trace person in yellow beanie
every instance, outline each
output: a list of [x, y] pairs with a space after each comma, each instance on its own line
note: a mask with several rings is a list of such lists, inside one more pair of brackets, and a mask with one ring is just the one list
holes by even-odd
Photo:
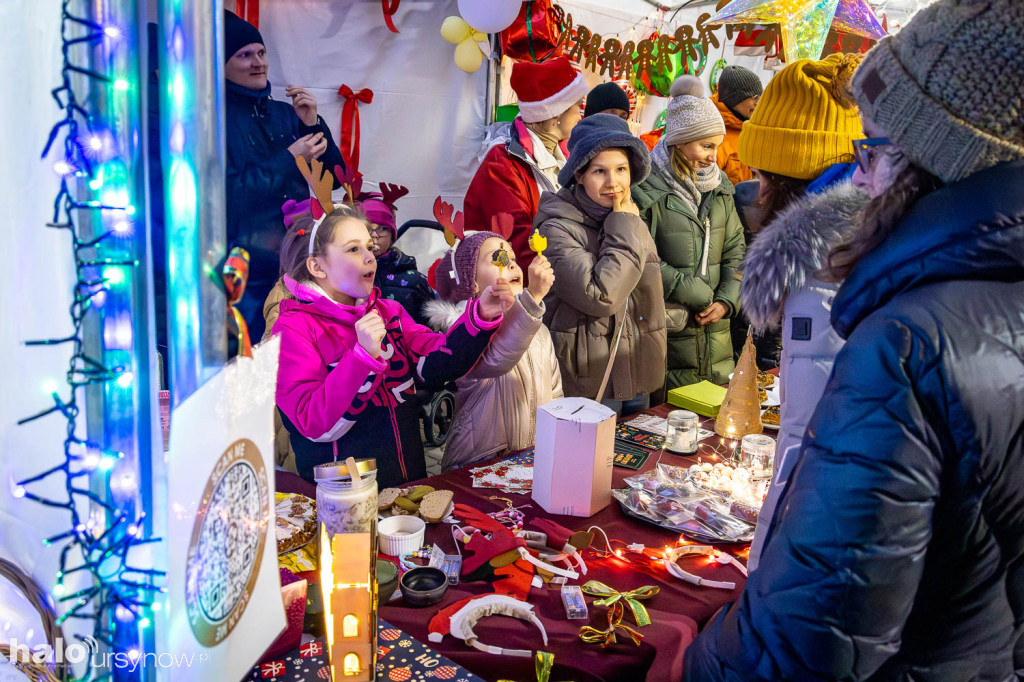
[[760, 174], [760, 229], [755, 233], [746, 254], [741, 295], [743, 312], [761, 346], [780, 347], [781, 422], [777, 448], [776, 473], [761, 512], [747, 567], [756, 568], [766, 532], [780, 494], [795, 463], [807, 425], [824, 391], [834, 360], [843, 343], [829, 323], [829, 302], [839, 285], [819, 281], [814, 274], [825, 265], [829, 250], [854, 231], [859, 213], [867, 203], [866, 194], [851, 185], [854, 140], [862, 137], [861, 124], [849, 85], [862, 56], [837, 54], [820, 61], [800, 60], [786, 67], [769, 83], [753, 115], [740, 134], [740, 155]]

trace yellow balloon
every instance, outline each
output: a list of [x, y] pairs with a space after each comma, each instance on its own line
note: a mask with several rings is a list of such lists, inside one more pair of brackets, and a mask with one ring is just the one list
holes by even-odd
[[485, 33], [474, 30], [472, 30], [472, 38], [476, 41], [481, 43], [485, 43], [489, 41], [489, 36]]
[[470, 37], [459, 43], [455, 49], [454, 60], [457, 67], [467, 73], [474, 73], [479, 69], [483, 61], [483, 53], [476, 42]]
[[443, 21], [440, 32], [443, 39], [452, 44], [459, 44], [472, 34], [472, 30], [468, 24], [459, 16], [449, 16]]

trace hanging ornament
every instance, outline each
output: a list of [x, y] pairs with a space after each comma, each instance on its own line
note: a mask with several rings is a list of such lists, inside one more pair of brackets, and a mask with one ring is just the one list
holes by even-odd
[[865, 0], [734, 0], [717, 13], [708, 23], [715, 24], [731, 24], [740, 23], [779, 24], [782, 30], [783, 45], [786, 61], [792, 63], [800, 59], [819, 59], [830, 28], [870, 38], [879, 39], [885, 36], [886, 32]]
[[676, 77], [686, 72], [686, 63], [678, 45], [671, 35], [654, 34], [651, 38], [642, 41], [637, 45], [634, 57], [634, 81], [639, 92], [665, 97], [669, 96], [671, 85]]
[[519, 13], [522, 4], [521, 0], [458, 0], [458, 8], [463, 19], [476, 30], [486, 33], [499, 33], [511, 25]]
[[556, 10], [552, 5], [551, 0], [527, 0], [523, 5], [517, 17], [509, 27], [502, 31], [500, 36], [502, 49], [502, 53], [512, 59], [520, 61], [541, 62], [548, 58], [561, 55], [558, 45], [561, 28]]

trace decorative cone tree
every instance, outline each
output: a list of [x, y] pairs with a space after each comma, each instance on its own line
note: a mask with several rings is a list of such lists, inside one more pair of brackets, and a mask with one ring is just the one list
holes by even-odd
[[715, 432], [723, 437], [731, 439], [740, 439], [747, 434], [759, 434], [763, 432], [757, 378], [757, 370], [752, 336], [748, 333], [744, 348], [738, 361], [716, 421]]

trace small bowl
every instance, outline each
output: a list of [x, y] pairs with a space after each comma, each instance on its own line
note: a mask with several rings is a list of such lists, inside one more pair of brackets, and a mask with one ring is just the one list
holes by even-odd
[[423, 519], [415, 516], [402, 515], [385, 518], [378, 523], [378, 536], [380, 551], [386, 555], [395, 557], [416, 551], [423, 546], [425, 523]]
[[398, 587], [398, 568], [393, 562], [382, 559], [376, 559], [376, 575], [378, 583], [378, 607], [383, 606], [387, 604]]
[[447, 578], [443, 571], [435, 567], [424, 566], [411, 569], [402, 576], [400, 582], [400, 588], [407, 605], [418, 607], [429, 606], [440, 602], [448, 587]]

